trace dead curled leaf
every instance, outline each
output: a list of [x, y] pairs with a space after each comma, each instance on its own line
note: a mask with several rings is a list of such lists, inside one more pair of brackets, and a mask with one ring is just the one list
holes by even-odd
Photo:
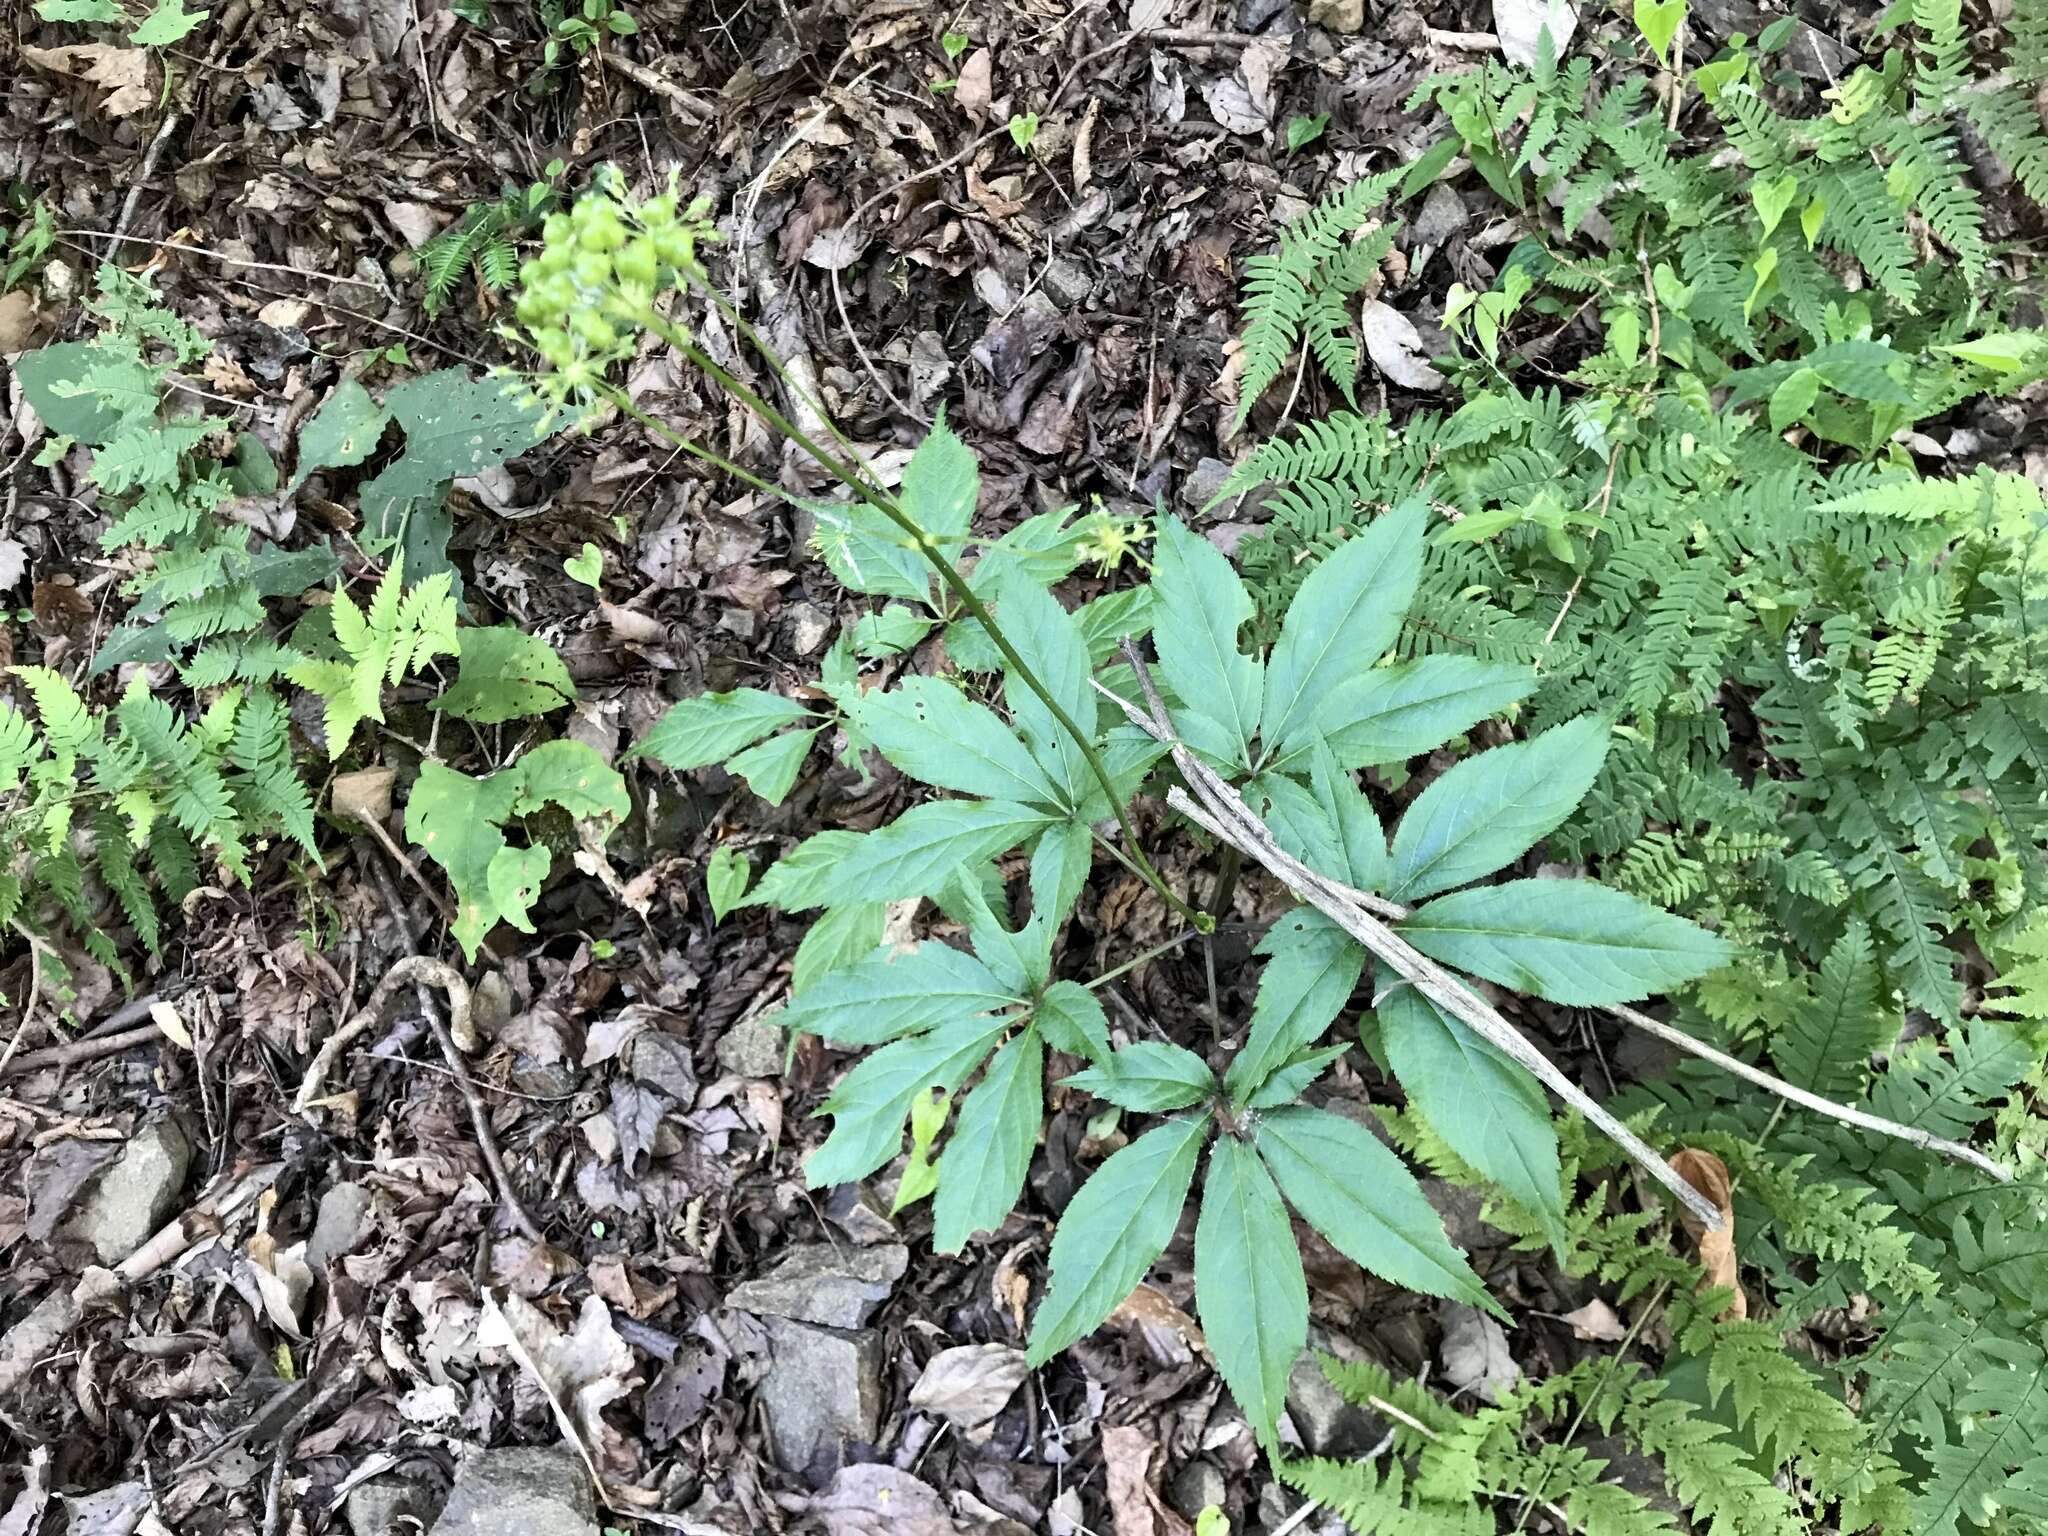
[[910, 1394], [911, 1405], [947, 1419], [967, 1434], [971, 1444], [987, 1442], [994, 1422], [1028, 1373], [1023, 1351], [1001, 1344], [960, 1345], [940, 1351], [927, 1362]]
[[1747, 1317], [1747, 1300], [1740, 1286], [1735, 1247], [1735, 1230], [1731, 1178], [1725, 1163], [1713, 1153], [1691, 1148], [1681, 1150], [1668, 1161], [1673, 1170], [1719, 1210], [1723, 1223], [1719, 1231], [1709, 1231], [1689, 1214], [1681, 1212], [1681, 1222], [1698, 1246], [1698, 1258], [1704, 1272], [1700, 1288], [1704, 1291], [1724, 1286], [1733, 1292], [1733, 1300], [1720, 1315], [1723, 1321]]
[[47, 49], [23, 46], [19, 52], [30, 62], [59, 73], [105, 87], [111, 92], [100, 105], [108, 117], [120, 117], [145, 109], [153, 98], [148, 83], [149, 50], [141, 48], [123, 48], [108, 44], [73, 44]]
[[1367, 351], [1375, 367], [1396, 384], [1407, 389], [1435, 392], [1443, 388], [1445, 379], [1428, 361], [1422, 338], [1416, 326], [1396, 309], [1378, 300], [1369, 300], [1362, 306], [1361, 321]]

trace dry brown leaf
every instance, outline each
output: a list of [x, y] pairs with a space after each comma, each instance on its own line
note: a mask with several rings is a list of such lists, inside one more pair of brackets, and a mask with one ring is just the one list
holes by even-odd
[[331, 811], [337, 818], [382, 826], [388, 821], [392, 807], [392, 795], [396, 770], [388, 766], [354, 771], [339, 775], [334, 779], [330, 793]]
[[1167, 1335], [1183, 1341], [1193, 1350], [1206, 1355], [1208, 1351], [1205, 1335], [1193, 1318], [1150, 1284], [1141, 1283], [1110, 1315], [1106, 1322], [1131, 1327], [1156, 1329]]
[[1126, 1425], [1110, 1427], [1103, 1434], [1103, 1449], [1109, 1499], [1115, 1536], [1158, 1536], [1158, 1526], [1147, 1486], [1147, 1470], [1155, 1447], [1152, 1438], [1141, 1428]]
[[1437, 391], [1443, 388], [1445, 379], [1428, 361], [1422, 339], [1415, 325], [1396, 309], [1378, 300], [1369, 300], [1362, 307], [1361, 321], [1367, 351], [1375, 367], [1400, 387], [1421, 391]]
[[1687, 1147], [1668, 1160], [1673, 1170], [1718, 1209], [1723, 1221], [1719, 1231], [1708, 1231], [1688, 1213], [1681, 1211], [1681, 1222], [1698, 1246], [1698, 1257], [1703, 1269], [1702, 1290], [1725, 1287], [1733, 1291], [1733, 1299], [1721, 1315], [1722, 1321], [1747, 1317], [1747, 1299], [1740, 1287], [1735, 1247], [1735, 1233], [1731, 1178], [1725, 1163], [1713, 1153]]
[[534, 1306], [514, 1293], [500, 1300], [494, 1292], [485, 1289], [476, 1341], [480, 1347], [506, 1347], [542, 1388], [565, 1435], [578, 1447], [595, 1479], [601, 1480], [609, 1432], [601, 1416], [603, 1408], [636, 1386], [633, 1352], [613, 1327], [607, 1305], [595, 1295], [586, 1297], [573, 1330], [565, 1334]]
[[910, 1404], [949, 1420], [975, 1444], [985, 1443], [990, 1437], [994, 1422], [1028, 1373], [1024, 1351], [997, 1343], [958, 1346], [942, 1350], [927, 1362], [910, 1394]]
[[110, 93], [102, 103], [102, 110], [110, 117], [126, 116], [147, 107], [154, 97], [148, 85], [148, 49], [123, 48], [108, 44], [74, 44], [47, 49], [23, 46], [21, 56], [42, 67], [107, 88]]
[[1587, 1341], [1616, 1342], [1626, 1337], [1628, 1331], [1619, 1316], [1607, 1302], [1596, 1297], [1578, 1309], [1562, 1315], [1562, 1320], [1570, 1325], [1576, 1338]]
[[986, 120], [992, 99], [992, 56], [987, 48], [978, 48], [968, 56], [961, 68], [954, 91], [955, 98], [959, 105], [978, 124]]

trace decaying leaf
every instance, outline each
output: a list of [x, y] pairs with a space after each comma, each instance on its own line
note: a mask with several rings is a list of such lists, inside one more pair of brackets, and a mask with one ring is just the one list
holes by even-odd
[[479, 1347], [507, 1348], [545, 1392], [563, 1432], [581, 1451], [594, 1477], [600, 1477], [608, 1429], [601, 1416], [603, 1408], [636, 1386], [633, 1352], [615, 1330], [606, 1304], [594, 1295], [586, 1297], [571, 1332], [557, 1328], [534, 1305], [511, 1293], [501, 1299], [486, 1289], [477, 1336]]
[[1428, 362], [1422, 338], [1412, 321], [1388, 304], [1377, 300], [1367, 300], [1362, 307], [1362, 327], [1367, 351], [1374, 366], [1396, 384], [1404, 388], [1422, 391], [1436, 391], [1444, 388], [1445, 378]]
[[941, 1416], [966, 1433], [971, 1444], [988, 1440], [994, 1422], [1028, 1372], [1024, 1352], [1011, 1346], [990, 1343], [959, 1346], [943, 1350], [929, 1360], [910, 1394], [910, 1405]]
[[1474, 1391], [1483, 1401], [1494, 1402], [1500, 1393], [1520, 1379], [1522, 1372], [1511, 1351], [1504, 1330], [1495, 1319], [1471, 1305], [1447, 1302], [1440, 1310], [1444, 1328], [1441, 1350], [1445, 1378], [1457, 1391]]
[[1556, 58], [1563, 57], [1578, 22], [1578, 7], [1569, 0], [1492, 0], [1495, 29], [1508, 62], [1525, 67], [1534, 67], [1539, 55], [1539, 41], [1543, 30], [1549, 30]]
[[1735, 1232], [1731, 1177], [1725, 1163], [1713, 1153], [1687, 1147], [1668, 1160], [1676, 1172], [1717, 1207], [1723, 1220], [1719, 1231], [1709, 1231], [1688, 1214], [1681, 1212], [1681, 1221], [1698, 1246], [1698, 1257], [1703, 1269], [1702, 1290], [1725, 1287], [1733, 1291], [1733, 1299], [1720, 1316], [1725, 1320], [1747, 1317], [1747, 1300], [1740, 1286], [1735, 1246]]

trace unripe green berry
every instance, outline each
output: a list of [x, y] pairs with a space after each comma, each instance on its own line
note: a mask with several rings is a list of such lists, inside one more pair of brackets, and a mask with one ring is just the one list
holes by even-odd
[[592, 348], [601, 350], [616, 345], [617, 333], [611, 324], [594, 311], [586, 308], [577, 310], [573, 315], [570, 322], [575, 334]]
[[672, 267], [681, 267], [694, 260], [694, 241], [691, 235], [681, 227], [673, 226], [652, 232], [651, 237], [656, 254], [661, 262]]
[[542, 228], [543, 239], [549, 246], [557, 246], [567, 241], [570, 237], [573, 226], [571, 216], [560, 211], [547, 216]]
[[659, 262], [656, 246], [652, 239], [643, 236], [631, 241], [616, 254], [614, 263], [618, 276], [623, 283], [650, 289], [656, 282]]

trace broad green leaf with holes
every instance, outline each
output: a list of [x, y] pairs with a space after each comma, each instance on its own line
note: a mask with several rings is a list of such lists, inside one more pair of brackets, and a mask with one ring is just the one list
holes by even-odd
[[550, 644], [511, 625], [461, 628], [459, 667], [456, 681], [432, 706], [480, 724], [494, 724], [539, 715], [574, 702], [577, 691], [564, 662]]
[[317, 469], [350, 467], [362, 463], [375, 448], [390, 417], [355, 376], [345, 374], [300, 433], [298, 444], [298, 470], [293, 481], [295, 487]]
[[1050, 1285], [1035, 1314], [1027, 1348], [1027, 1360], [1034, 1368], [1093, 1331], [1137, 1287], [1175, 1232], [1191, 1184], [1198, 1154], [1210, 1126], [1207, 1114], [1194, 1114], [1154, 1128], [1108, 1158], [1071, 1199], [1052, 1238]]
[[553, 803], [581, 820], [604, 819], [621, 823], [631, 812], [631, 802], [622, 777], [590, 745], [566, 738], [543, 743], [524, 754], [511, 771], [517, 773], [521, 791], [515, 809], [523, 815]]
[[151, 12], [130, 34], [130, 43], [145, 47], [167, 47], [178, 42], [204, 22], [209, 15], [209, 11], [185, 12], [181, 0], [159, 0]]
[[1198, 1311], [1216, 1366], [1261, 1443], [1274, 1447], [1290, 1371], [1307, 1344], [1308, 1298], [1303, 1268], [1286, 1207], [1270, 1173], [1249, 1145], [1224, 1135], [1211, 1148], [1195, 1240], [1195, 1274]]

